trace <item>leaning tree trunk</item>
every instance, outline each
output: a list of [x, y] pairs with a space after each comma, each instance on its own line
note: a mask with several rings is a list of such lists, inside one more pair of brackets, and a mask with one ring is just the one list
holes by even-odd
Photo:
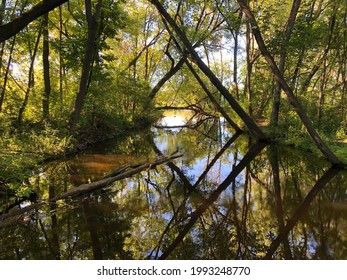
[[172, 77], [181, 69], [184, 64], [185, 58], [186, 57], [182, 57], [177, 63], [177, 64], [170, 69], [158, 82], [153, 88], [150, 93], [149, 96], [150, 99], [154, 99], [154, 98], [162, 86]]
[[252, 26], [252, 31], [256, 39], [259, 48], [262, 54], [268, 63], [274, 75], [277, 82], [279, 83], [286, 94], [289, 101], [296, 111], [300, 118], [313, 140], [324, 155], [332, 164], [339, 166], [344, 165], [336, 156], [326, 145], [321, 138], [313, 126], [312, 122], [307, 115], [304, 109], [298, 100], [295, 96], [292, 90], [288, 84], [285, 80], [282, 74], [265, 44], [255, 18], [248, 6], [245, 0], [237, 0], [241, 8], [250, 22]]
[[190, 54], [191, 58], [204, 74], [208, 77], [211, 82], [220, 92], [229, 103], [233, 109], [239, 116], [246, 125], [251, 133], [259, 140], [265, 140], [266, 136], [251, 118], [243, 109], [234, 98], [221, 82], [211, 70], [203, 61], [194, 49], [194, 48], [184, 33], [168, 13], [161, 3], [157, 0], [149, 0], [157, 9], [162, 16], [169, 24], [173, 29], [178, 36], [188, 52]]
[[[231, 119], [227, 113], [215, 98], [193, 67], [187, 58], [187, 54], [183, 51], [178, 42], [174, 36], [169, 30], [169, 28], [166, 21], [164, 20], [163, 22], [165, 26], [168, 30], [170, 34], [170, 40], [172, 40], [177, 48], [182, 54], [182, 57], [175, 67], [172, 66], [171, 70], [160, 80], [158, 84], [169, 74], [172, 74], [172, 76], [179, 70], [178, 68], [176, 72], [173, 72], [173, 69], [177, 68], [181, 61], [185, 63], [202, 88], [205, 92], [216, 108], [226, 120], [235, 130], [236, 131], [241, 131], [241, 130], [237, 124]], [[174, 62], [172, 58], [171, 57], [172, 61], [172, 62], [174, 66]], [[171, 76], [166, 78], [171, 78]]]
[[235, 130], [236, 131], [241, 131], [241, 130], [235, 122], [231, 119], [227, 113], [223, 108], [218, 102], [213, 95], [209, 90], [193, 67], [186, 58], [185, 60], [186, 64], [200, 85], [203, 89], [214, 105], [215, 107], [227, 121]]

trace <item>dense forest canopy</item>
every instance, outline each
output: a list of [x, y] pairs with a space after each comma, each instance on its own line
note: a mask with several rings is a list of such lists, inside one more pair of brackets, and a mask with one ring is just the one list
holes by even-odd
[[338, 165], [347, 158], [346, 151], [340, 143], [346, 139], [347, 123], [346, 99], [347, 83], [346, 67], [347, 49], [347, 4], [345, 0], [242, 1], [223, 0], [179, 1], [50, 0], [45, 1], [25, 0], [2, 0], [0, 11], [0, 132], [5, 140], [4, 149], [15, 147], [21, 141], [33, 141], [31, 148], [53, 154], [65, 149], [74, 138], [81, 143], [87, 138], [94, 141], [117, 135], [126, 129], [149, 124], [159, 116], [159, 109], [182, 108], [193, 108], [205, 113], [224, 116], [233, 128], [249, 130], [257, 139], [274, 139], [305, 147], [315, 142], [316, 146], [331, 163]]

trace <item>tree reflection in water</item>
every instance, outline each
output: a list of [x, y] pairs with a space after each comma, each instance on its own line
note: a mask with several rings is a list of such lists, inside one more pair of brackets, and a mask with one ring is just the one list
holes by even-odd
[[[346, 188], [346, 172], [329, 168], [329, 164], [309, 154], [282, 147], [274, 147], [250, 141], [246, 135], [233, 134], [221, 128], [218, 122], [202, 124], [198, 130], [177, 129], [171, 130], [156, 129], [146, 133], [134, 135], [110, 145], [103, 145], [103, 151], [93, 150], [69, 160], [47, 164], [42, 171], [25, 182], [37, 192], [37, 204], [31, 203], [31, 210], [15, 215], [19, 208], [30, 204], [29, 200], [16, 203], [18, 199], [12, 191], [1, 195], [0, 238], [0, 259], [263, 259], [345, 259], [347, 255], [346, 246]], [[177, 148], [186, 156], [116, 183], [109, 187], [79, 198], [52, 203], [40, 203], [63, 193], [77, 184], [90, 181], [103, 176], [126, 162], [139, 163], [176, 150]]]

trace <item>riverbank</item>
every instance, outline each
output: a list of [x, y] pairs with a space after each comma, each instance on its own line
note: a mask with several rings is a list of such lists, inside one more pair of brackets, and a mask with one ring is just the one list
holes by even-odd
[[92, 127], [83, 129], [74, 137], [68, 136], [66, 129], [61, 129], [55, 128], [48, 124], [33, 124], [24, 126], [19, 130], [14, 130], [10, 132], [6, 131], [2, 132], [2, 143], [0, 147], [0, 185], [11, 183], [20, 184], [33, 173], [37, 166], [43, 163], [73, 155], [101, 142], [105, 141], [109, 139], [125, 137], [130, 134], [148, 127], [158, 119], [152, 116], [135, 122], [123, 123], [117, 127], [110, 128], [109, 131], [97, 129]]
[[[32, 125], [23, 126], [20, 130], [15, 130], [10, 133], [3, 133], [0, 149], [1, 162], [0, 163], [0, 184], [15, 183], [19, 185], [34, 172], [38, 165], [53, 160], [73, 155], [90, 147], [109, 139], [120, 138], [124, 137], [139, 130], [142, 130], [152, 125], [160, 117], [152, 116], [130, 123], [119, 123], [114, 127], [107, 130], [102, 128], [85, 127], [73, 138], [67, 135], [66, 130], [55, 128], [48, 124]], [[314, 156], [322, 157], [321, 153], [307, 134], [287, 131], [280, 127], [275, 129], [272, 128], [267, 125], [260, 125], [265, 133], [271, 138], [273, 143], [277, 143], [283, 145], [296, 148], [303, 151], [312, 153]], [[324, 140], [335, 154], [347, 165], [347, 141], [344, 137], [338, 139], [322, 135]]]

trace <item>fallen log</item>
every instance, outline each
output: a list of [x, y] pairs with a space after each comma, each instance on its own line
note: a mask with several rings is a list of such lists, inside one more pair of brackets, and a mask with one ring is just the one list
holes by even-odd
[[[55, 202], [59, 200], [76, 197], [77, 196], [95, 191], [108, 186], [116, 181], [130, 177], [145, 170], [153, 169], [157, 166], [172, 160], [184, 156], [180, 153], [177, 153], [170, 156], [161, 157], [157, 159], [151, 163], [146, 163], [139, 165], [135, 165], [127, 164], [119, 168], [111, 174], [114, 176], [109, 175], [100, 180], [95, 181], [91, 183], [81, 185], [77, 187], [73, 188], [66, 192], [61, 195], [57, 196], [48, 202]], [[126, 170], [129, 168], [134, 168], [130, 170]]]
[[[172, 155], [160, 157], [150, 163], [136, 164], [132, 164], [130, 163], [123, 165], [115, 170], [110, 174], [101, 179], [88, 184], [83, 184], [74, 188], [73, 188], [66, 192], [47, 201], [41, 201], [11, 212], [9, 213], [4, 213], [0, 215], [0, 228], [2, 228], [18, 224], [19, 223], [27, 223], [31, 218], [31, 212], [35, 210], [44, 205], [47, 205], [51, 203], [54, 203], [60, 200], [77, 197], [77, 196], [89, 193], [108, 186], [114, 182], [123, 179], [130, 177], [134, 175], [143, 171], [153, 169], [157, 166], [168, 162], [172, 160], [184, 156], [180, 153], [176, 153]], [[129, 170], [127, 169], [132, 168]]]

